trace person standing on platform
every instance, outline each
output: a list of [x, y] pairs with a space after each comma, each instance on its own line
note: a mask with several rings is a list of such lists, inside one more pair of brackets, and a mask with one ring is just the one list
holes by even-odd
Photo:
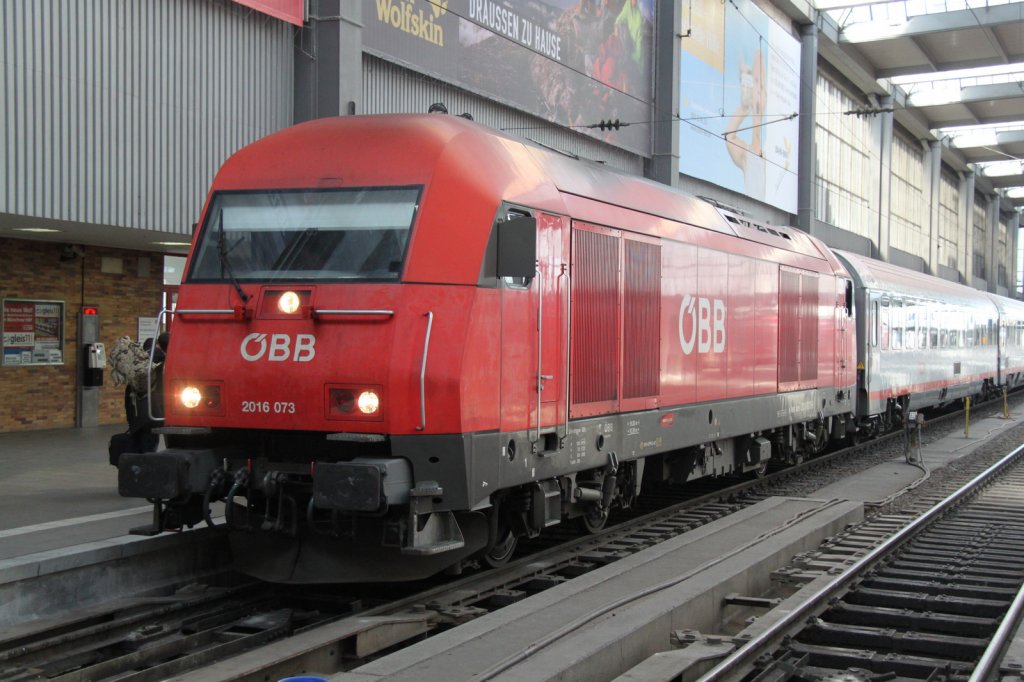
[[141, 346], [126, 336], [119, 339], [111, 353], [112, 376], [115, 385], [126, 384], [124, 403], [128, 428], [126, 432], [112, 436], [109, 446], [110, 464], [116, 467], [121, 454], [125, 452], [140, 453], [155, 452], [159, 444], [159, 435], [152, 431], [159, 423], [155, 418], [163, 415], [162, 368], [169, 342], [169, 334], [163, 333], [157, 337], [157, 347], [152, 351], [153, 357], [152, 372], [147, 376], [153, 340], [148, 338]]

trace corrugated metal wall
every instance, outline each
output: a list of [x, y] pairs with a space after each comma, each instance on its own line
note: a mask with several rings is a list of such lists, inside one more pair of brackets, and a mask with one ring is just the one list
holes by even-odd
[[451, 114], [471, 113], [475, 121], [583, 158], [599, 161], [631, 174], [643, 175], [643, 158], [629, 152], [611, 147], [585, 135], [551, 124], [546, 121], [414, 72], [364, 52], [363, 59], [363, 98], [365, 111], [357, 112], [370, 114], [426, 112], [431, 103], [442, 101]]
[[216, 170], [226, 157], [244, 144], [291, 124], [293, 92], [293, 30], [291, 26], [225, 0], [3, 0], [0, 4], [0, 180], [0, 212], [98, 224], [133, 227], [188, 235]]

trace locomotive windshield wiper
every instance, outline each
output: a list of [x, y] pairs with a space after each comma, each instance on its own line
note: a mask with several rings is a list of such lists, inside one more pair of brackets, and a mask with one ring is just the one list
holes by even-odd
[[225, 273], [229, 278], [244, 305], [250, 299], [241, 287], [234, 274], [228, 258], [228, 251], [226, 248], [224, 227], [223, 224], [223, 209], [221, 208], [218, 215], [218, 240], [217, 245], [219, 258], [222, 268], [222, 277]]

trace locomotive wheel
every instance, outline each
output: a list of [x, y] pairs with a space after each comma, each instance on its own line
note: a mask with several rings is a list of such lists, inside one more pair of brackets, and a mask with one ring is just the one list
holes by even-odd
[[582, 516], [578, 517], [578, 523], [581, 530], [593, 534], [601, 531], [605, 526], [609, 516], [609, 512], [608, 508], [602, 509], [596, 504], [587, 505]]
[[766, 476], [768, 469], [768, 460], [760, 460], [756, 466], [751, 471], [754, 477], [758, 479], [763, 478]]
[[483, 557], [484, 564], [491, 568], [497, 568], [506, 564], [514, 553], [518, 543], [518, 538], [511, 529], [507, 529], [505, 533]]

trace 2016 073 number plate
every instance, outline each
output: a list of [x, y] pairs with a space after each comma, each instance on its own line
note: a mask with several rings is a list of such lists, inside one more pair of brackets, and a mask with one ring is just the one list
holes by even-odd
[[274, 414], [294, 414], [296, 410], [294, 402], [280, 401], [254, 401], [246, 400], [241, 403], [243, 413]]

